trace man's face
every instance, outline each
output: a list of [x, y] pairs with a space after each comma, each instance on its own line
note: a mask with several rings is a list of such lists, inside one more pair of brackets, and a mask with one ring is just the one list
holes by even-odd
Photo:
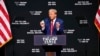
[[52, 11], [49, 11], [49, 18], [52, 20], [56, 18], [56, 13]]

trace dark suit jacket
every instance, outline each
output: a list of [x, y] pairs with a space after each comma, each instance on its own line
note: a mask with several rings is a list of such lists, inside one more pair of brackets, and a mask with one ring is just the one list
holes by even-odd
[[[54, 24], [54, 26], [53, 33], [51, 34], [56, 35], [60, 35], [64, 33], [63, 31], [64, 29], [63, 19], [62, 21], [60, 18], [56, 18], [56, 20]], [[50, 24], [51, 22], [49, 18], [45, 18], [44, 20], [45, 24], [45, 28], [42, 32], [47, 35], [50, 35]], [[59, 22], [60, 24], [59, 32], [58, 30], [57, 32], [56, 26], [56, 22]]]
[[[51, 34], [56, 35], [60, 35], [64, 34], [63, 29], [64, 31], [64, 27], [63, 20], [59, 19], [61, 18], [56, 18], [56, 20], [54, 24], [54, 26], [53, 33]], [[57, 54], [55, 55], [59, 55], [61, 50], [62, 48], [62, 46], [46, 46], [48, 45], [44, 46], [43, 47], [46, 52], [51, 51], [59, 53], [59, 54]], [[45, 28], [42, 32], [46, 35], [50, 35], [50, 28], [51, 20], [49, 18], [45, 18], [44, 20], [45, 24]], [[59, 22], [60, 24], [59, 32], [58, 30], [57, 32], [56, 26], [56, 22]]]

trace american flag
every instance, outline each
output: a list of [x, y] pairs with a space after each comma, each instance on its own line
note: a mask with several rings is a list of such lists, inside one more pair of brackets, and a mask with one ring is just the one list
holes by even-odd
[[98, 11], [97, 11], [94, 23], [97, 28], [100, 34], [100, 4], [99, 6]]
[[4, 0], [0, 0], [0, 47], [4, 46], [4, 45], [12, 39], [12, 35], [10, 25], [10, 20], [8, 12], [5, 5]]

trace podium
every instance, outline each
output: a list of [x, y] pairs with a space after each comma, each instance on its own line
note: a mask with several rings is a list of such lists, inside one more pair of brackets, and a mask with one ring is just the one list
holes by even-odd
[[[65, 46], [66, 44], [66, 35], [34, 35], [34, 46], [46, 46], [44, 45], [49, 46]], [[56, 52], [46, 52], [46, 56], [56, 56], [55, 53]], [[48, 54], [50, 55], [47, 55]]]

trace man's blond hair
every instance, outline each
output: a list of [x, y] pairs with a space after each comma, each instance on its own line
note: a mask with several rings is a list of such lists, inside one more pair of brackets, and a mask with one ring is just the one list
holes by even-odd
[[56, 9], [55, 9], [49, 9], [49, 12], [54, 12], [56, 15], [57, 11]]

